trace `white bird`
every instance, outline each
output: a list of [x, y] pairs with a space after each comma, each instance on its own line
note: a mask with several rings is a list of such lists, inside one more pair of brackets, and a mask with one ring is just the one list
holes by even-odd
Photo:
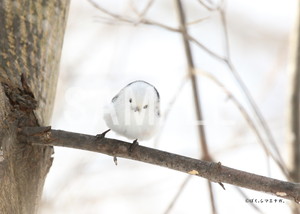
[[[138, 80], [130, 83], [126, 86], [115, 96], [113, 98], [110, 104], [106, 108], [104, 112], [104, 119], [108, 127], [115, 132], [130, 139], [135, 139], [134, 143], [137, 144], [137, 140], [145, 140], [151, 138], [155, 133], [158, 127], [160, 116], [160, 97], [158, 92], [154, 86], [142, 80]], [[101, 134], [102, 138], [109, 130]]]

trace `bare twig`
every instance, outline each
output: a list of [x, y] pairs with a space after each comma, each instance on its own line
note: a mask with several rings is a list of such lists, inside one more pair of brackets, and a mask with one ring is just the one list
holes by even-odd
[[[278, 157], [278, 161], [275, 161], [277, 164], [280, 163], [279, 167], [287, 177], [289, 177], [287, 174], [287, 168], [282, 158], [278, 149], [274, 138], [267, 123], [264, 118], [251, 95], [246, 86], [235, 69], [231, 61], [229, 49], [229, 44], [226, 19], [224, 7], [221, 5], [225, 5], [223, 1], [215, 8], [212, 7], [200, 0], [198, 1], [207, 9], [211, 11], [216, 10], [220, 11], [221, 20], [225, 39], [225, 46], [226, 58], [212, 51], [196, 39], [187, 33], [186, 32], [186, 36], [190, 41], [194, 43], [209, 54], [211, 56], [218, 60], [224, 62], [233, 75], [243, 92], [249, 103], [268, 138], [270, 144], [273, 149]], [[109, 16], [113, 17], [116, 21], [120, 21], [136, 25], [141, 23], [142, 24], [157, 26], [166, 30], [174, 32], [181, 33], [181, 30], [168, 26], [164, 24], [147, 19], [139, 19], [138, 21], [115, 14], [105, 9], [96, 3], [92, 0], [88, 0], [93, 6]], [[149, 8], [146, 7], [146, 12]]]
[[225, 42], [224, 41], [225, 49], [225, 53], [226, 59], [231, 59], [230, 55], [229, 40], [228, 28], [227, 23], [225, 7], [225, 2], [224, 4], [223, 2], [222, 7], [220, 7], [219, 12], [220, 17], [223, 30]]
[[[201, 106], [199, 93], [197, 77], [194, 72], [195, 68], [194, 64], [193, 57], [188, 36], [188, 31], [186, 23], [186, 19], [184, 9], [181, 0], [175, 0], [177, 8], [177, 13], [179, 17], [180, 26], [185, 52], [188, 68], [188, 73], [190, 76], [192, 84], [192, 90], [194, 101], [197, 121], [199, 122], [203, 121], [202, 109]], [[198, 124], [197, 129], [198, 127], [199, 141], [199, 142], [201, 146], [202, 157], [204, 160], [208, 160], [210, 161], [213, 159], [210, 155], [209, 150], [207, 144], [206, 134], [205, 129], [203, 125]], [[211, 184], [208, 180], [208, 187], [210, 195], [211, 209], [213, 214], [217, 214], [215, 203], [214, 196]]]
[[[231, 63], [229, 63], [230, 68], [232, 73], [235, 77], [237, 82], [238, 82], [250, 105], [254, 111], [255, 114], [257, 118], [264, 130], [266, 135], [267, 135], [269, 142], [276, 154], [276, 156], [272, 155], [271, 156], [272, 158], [276, 163], [287, 178], [290, 178], [289, 173], [288, 173], [286, 164], [284, 162], [277, 146], [274, 138], [267, 123], [264, 118], [260, 111], [251, 95], [246, 86], [236, 71]], [[270, 151], [269, 152], [270, 154], [274, 154]], [[264, 142], [263, 144], [266, 146]]]
[[170, 212], [172, 209], [174, 205], [177, 201], [177, 200], [188, 183], [192, 176], [190, 174], [189, 177], [188, 175], [180, 186], [176, 194], [169, 205], [164, 213], [165, 214], [171, 213]]
[[[241, 188], [237, 187], [235, 188], [238, 193], [245, 199], [248, 199], [249, 198]], [[248, 203], [252, 208], [253, 206], [253, 210], [254, 208], [258, 213], [263, 214], [265, 213], [254, 203]]]
[[154, 2], [154, 0], [149, 0], [144, 8], [140, 11], [138, 11], [134, 5], [134, 4], [132, 1], [130, 5], [133, 10], [138, 16], [140, 20], [143, 20], [145, 16], [149, 10], [152, 6]]
[[191, 26], [189, 25], [194, 25], [202, 22], [208, 19], [210, 17], [205, 17], [201, 18], [191, 21], [185, 24], [188, 25]]
[[205, 51], [206, 51], [206, 53], [218, 60], [222, 61], [222, 62], [226, 63], [226, 58], [212, 51], [207, 47], [200, 42], [195, 38], [189, 35], [187, 35], [188, 39], [195, 44]]
[[96, 3], [92, 0], [88, 0], [93, 6], [105, 14], [109, 15], [111, 17], [116, 21], [128, 23], [135, 25], [142, 24], [157, 26], [173, 32], [178, 32], [179, 30], [175, 28], [165, 25], [161, 23], [156, 22], [151, 20], [143, 19], [138, 20], [138, 21], [124, 16], [116, 14], [108, 10]]
[[[145, 19], [136, 20], [123, 16], [113, 13], [110, 11], [102, 7], [98, 4], [96, 3], [92, 0], [88, 0], [92, 5], [103, 13], [110, 16], [112, 19], [101, 17], [100, 18], [106, 22], [104, 23], [112, 23], [119, 22], [128, 23], [134, 25], [142, 24], [154, 26], [159, 27], [161, 28], [172, 32], [181, 33], [181, 30], [161, 23], [155, 21], [150, 19]], [[188, 39], [192, 42], [194, 43], [205, 51], [210, 55], [216, 59], [226, 63], [226, 58], [221, 56], [218, 54], [210, 50], [210, 49], [200, 42], [195, 38], [190, 35], [187, 34]]]
[[[212, 214], [217, 214], [216, 202], [215, 197], [213, 190], [212, 184], [208, 179], [207, 183], [209, 192], [210, 201], [211, 209]], [[223, 187], [224, 189], [224, 185], [221, 182], [217, 182]]]
[[108, 138], [104, 138], [100, 139], [94, 136], [58, 130], [54, 130], [46, 128], [42, 129], [39, 127], [25, 127], [20, 130], [18, 135], [20, 142], [28, 143], [33, 145], [48, 146], [59, 146], [95, 152], [105, 154], [114, 157], [120, 157], [143, 162], [160, 166], [205, 178], [213, 182], [220, 182], [242, 187], [271, 194], [300, 203], [300, 184], [288, 182], [262, 176], [231, 168], [224, 166], [219, 163], [208, 162], [162, 151], [141, 146], [137, 146], [134, 151], [130, 153], [129, 150], [131, 143]]
[[[180, 0], [176, 0], [177, 9], [180, 22], [180, 28], [182, 33], [182, 37], [185, 50], [186, 58], [188, 66], [188, 73], [191, 79], [192, 85], [192, 91], [194, 100], [196, 115], [197, 121], [203, 121], [202, 110], [199, 96], [199, 92], [197, 78], [196, 78], [194, 70], [195, 68], [194, 64], [191, 50], [188, 37], [188, 30], [187, 32], [185, 17], [182, 5]], [[206, 139], [206, 135], [205, 131], [204, 126], [198, 125], [198, 131], [200, 139], [201, 149], [202, 155], [204, 160], [211, 160], [211, 158], [208, 151]]]
[[208, 4], [206, 1], [202, 0], [198, 0], [199, 3], [205, 8], [210, 11], [212, 11], [219, 10], [220, 6], [219, 5], [213, 6]]
[[186, 83], [188, 79], [187, 78], [188, 76], [186, 75], [182, 80], [178, 88], [173, 95], [173, 96], [168, 105], [167, 106], [167, 107], [162, 115], [160, 130], [159, 128], [158, 132], [154, 140], [154, 148], [157, 148], [159, 140], [163, 131], [165, 126], [163, 125], [165, 124], [167, 119], [168, 119], [169, 114], [179, 95], [183, 87]]
[[288, 173], [286, 168], [282, 165], [280, 160], [272, 153], [269, 150], [264, 142], [263, 138], [260, 133], [252, 118], [251, 117], [243, 106], [233, 94], [214, 76], [206, 72], [202, 71], [198, 69], [198, 70], [194, 71], [198, 74], [200, 74], [208, 78], [214, 82], [218, 87], [220, 87], [228, 97], [234, 104], [238, 109], [250, 127], [254, 132], [258, 139], [258, 141], [261, 145], [266, 155], [271, 157], [279, 167], [287, 178], [289, 178], [289, 173]]
[[[273, 154], [272, 157], [273, 159], [287, 178], [289, 178], [288, 171], [287, 173], [287, 168], [283, 160], [276, 143], [272, 133], [267, 123], [255, 102], [250, 92], [238, 73], [235, 68], [231, 60], [229, 48], [229, 42], [228, 29], [227, 25], [225, 8], [226, 7], [222, 6], [219, 11], [220, 11], [220, 15], [223, 28], [224, 35], [225, 41], [225, 52], [226, 57], [225, 61], [228, 68], [244, 94], [244, 95], [247, 99], [248, 102], [255, 114], [257, 119], [264, 131], [268, 139], [268, 141], [271, 147], [275, 152], [277, 157], [276, 158]], [[261, 145], [265, 145], [264, 146], [262, 146], [267, 148], [264, 141], [261, 141]], [[273, 153], [270, 150], [269, 153]]]
[[[225, 63], [239, 85], [255, 114], [257, 120], [263, 129], [274, 152], [275, 152], [276, 156], [274, 155], [272, 151], [267, 151], [269, 149], [263, 139], [258, 128], [250, 117], [252, 124], [253, 129], [256, 130], [255, 132], [260, 140], [259, 141], [267, 154], [269, 154], [288, 179], [289, 177], [287, 169], [278, 149], [274, 138], [268, 125], [256, 104], [245, 84], [242, 80], [238, 73], [235, 69], [233, 64], [231, 60], [229, 49], [229, 42], [227, 29], [226, 15], [223, 1], [216, 7], [203, 1], [199, 0], [200, 4], [210, 11], [218, 11], [220, 14], [224, 34], [225, 42], [225, 56], [222, 56], [212, 51], [200, 42], [195, 38], [188, 34], [188, 32], [185, 32], [185, 37], [191, 42], [192, 42], [208, 53], [210, 55], [216, 59]], [[150, 0], [144, 9], [139, 15], [139, 19], [137, 20], [116, 14], [109, 11], [99, 5], [92, 0], [88, 0], [94, 7], [98, 9], [112, 18], [111, 21], [115, 21], [127, 23], [135, 25], [140, 24], [144, 24], [148, 25], [157, 26], [164, 29], [172, 32], [183, 33], [181, 29], [177, 29], [173, 27], [157, 22], [147, 19], [145, 19], [145, 15], [153, 3], [154, 2]], [[245, 119], [248, 121], [249, 117]]]

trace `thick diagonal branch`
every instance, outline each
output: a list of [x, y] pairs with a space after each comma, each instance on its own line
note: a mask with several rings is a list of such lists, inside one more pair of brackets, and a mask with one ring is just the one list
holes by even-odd
[[70, 132], [58, 130], [51, 130], [50, 127], [27, 127], [20, 130], [19, 135], [20, 141], [36, 145], [47, 146], [58, 146], [84, 150], [101, 153], [115, 157], [120, 157], [139, 161], [160, 166], [205, 178], [213, 182], [221, 182], [258, 191], [264, 192], [295, 201], [295, 202], [299, 203], [300, 199], [300, 184], [282, 181], [276, 179], [270, 178], [223, 166], [219, 163], [204, 161], [162, 151], [141, 146], [136, 147], [134, 151], [130, 153], [129, 150], [131, 143], [108, 138], [104, 138], [100, 139], [94, 136]]

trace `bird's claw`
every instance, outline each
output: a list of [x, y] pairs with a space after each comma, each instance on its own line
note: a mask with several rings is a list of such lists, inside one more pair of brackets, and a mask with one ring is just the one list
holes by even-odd
[[114, 155], [113, 160], [114, 162], [117, 167], [118, 162], [117, 161], [117, 157], [115, 156]]
[[134, 150], [139, 144], [137, 140], [138, 139], [135, 139], [132, 144], [131, 144], [129, 148], [129, 152], [132, 153]]
[[109, 129], [103, 132], [104, 133], [98, 134], [96, 135], [96, 139], [103, 139], [105, 136], [111, 129]]

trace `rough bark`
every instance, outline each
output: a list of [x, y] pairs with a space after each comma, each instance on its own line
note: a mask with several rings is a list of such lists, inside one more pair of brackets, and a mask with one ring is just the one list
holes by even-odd
[[[298, 15], [295, 27], [295, 31], [290, 45], [292, 53], [291, 52], [291, 57], [289, 73], [290, 85], [289, 83], [288, 104], [288, 122], [289, 126], [288, 133], [288, 140], [290, 148], [290, 172], [292, 179], [296, 182], [300, 182], [300, 169], [299, 171], [300, 163], [300, 104], [300, 46], [300, 34], [299, 30], [300, 26], [300, 18], [299, 13]], [[300, 3], [298, 3], [298, 14], [300, 9]]]
[[[287, 113], [288, 117], [288, 121], [287, 140], [289, 151], [289, 170], [291, 179], [295, 182], [300, 183], [300, 2], [298, 2], [297, 15], [297, 20], [296, 20], [294, 33], [293, 33], [290, 45], [291, 51], [291, 58], [289, 70], [289, 80], [288, 103], [288, 111]], [[292, 213], [300, 213], [300, 207], [293, 204], [292, 207]]]
[[60, 56], [69, 2], [68, 0], [17, 0], [13, 1], [9, 0], [0, 0], [0, 119], [0, 148], [1, 152], [0, 165], [0, 213], [15, 214], [32, 214], [37, 212], [37, 210], [46, 176], [52, 163], [52, 159], [53, 147], [42, 147], [27, 145], [18, 142], [16, 133], [20, 127], [45, 125], [49, 124], [53, 106], [57, 80]]

